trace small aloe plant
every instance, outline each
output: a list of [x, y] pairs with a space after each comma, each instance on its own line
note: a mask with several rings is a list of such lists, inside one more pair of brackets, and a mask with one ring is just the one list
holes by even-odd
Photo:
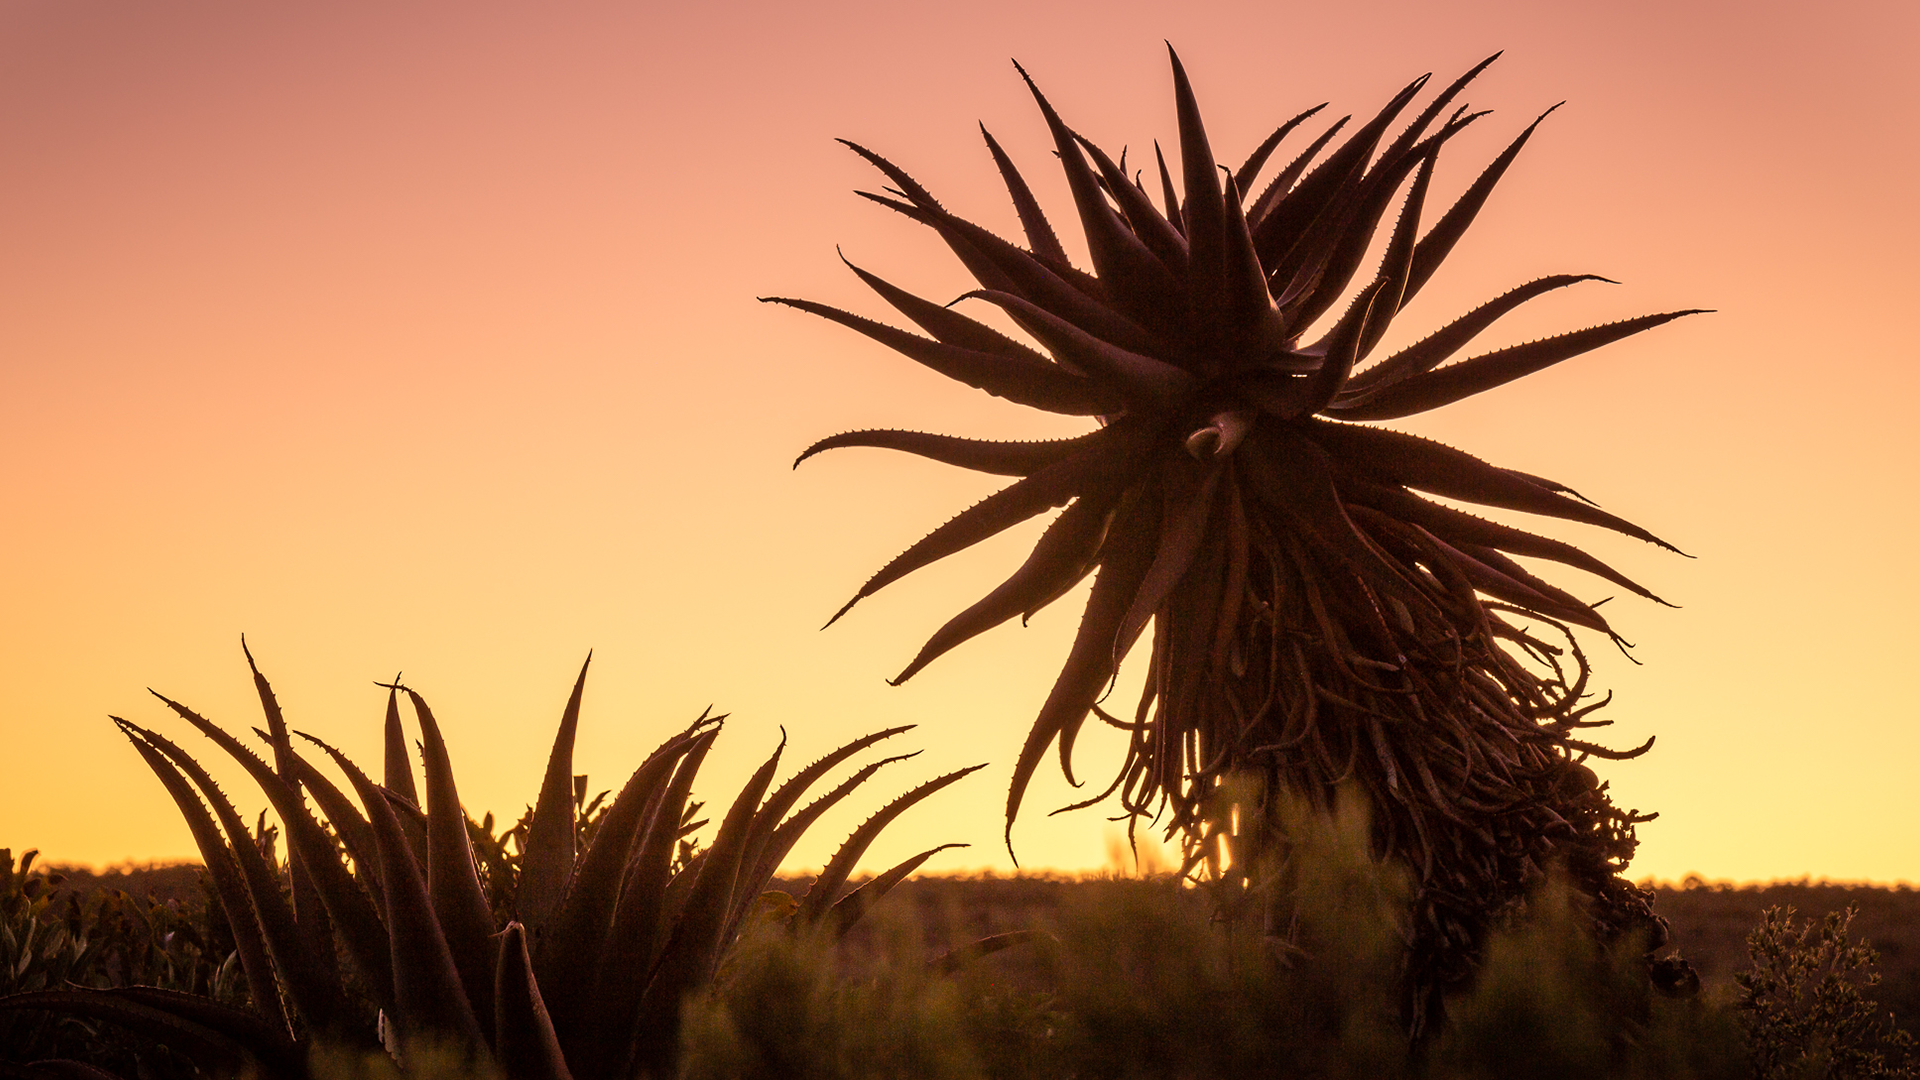
[[[315, 1051], [391, 1054], [400, 1065], [451, 1062], [516, 1078], [655, 1077], [676, 1066], [682, 998], [706, 985], [750, 912], [773, 910], [796, 926], [842, 934], [878, 898], [948, 844], [924, 851], [848, 892], [848, 875], [874, 839], [899, 813], [982, 766], [960, 769], [921, 784], [885, 805], [851, 834], [797, 903], [756, 904], [794, 843], [822, 814], [902, 754], [869, 763], [804, 807], [805, 792], [853, 756], [910, 728], [890, 728], [850, 742], [773, 786], [785, 739], [734, 798], [710, 844], [696, 848], [685, 840], [700, 825], [691, 787], [725, 717], [704, 715], [660, 745], [633, 773], [589, 831], [579, 828], [572, 755], [587, 667], [583, 665], [564, 712], [501, 913], [488, 902], [443, 734], [425, 699], [397, 681], [387, 686], [384, 775], [378, 783], [346, 756], [311, 734], [290, 731], [272, 689], [248, 653], [272, 762], [182, 703], [155, 695], [246, 769], [286, 827], [288, 882], [202, 764], [164, 735], [115, 716], [114, 721], [161, 781], [187, 820], [232, 931], [251, 1000], [247, 1008], [153, 987], [47, 990], [0, 998], [0, 1010], [50, 1010], [110, 1020], [155, 1037], [213, 1074], [306, 1077]], [[419, 719], [425, 798], [420, 798], [401, 723], [402, 693]], [[336, 763], [353, 792], [350, 797], [296, 747], [296, 736]]]

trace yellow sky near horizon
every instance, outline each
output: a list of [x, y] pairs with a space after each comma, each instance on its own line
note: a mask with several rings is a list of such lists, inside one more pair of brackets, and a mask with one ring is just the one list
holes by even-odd
[[[1040, 120], [1007, 58], [1019, 57], [1071, 123], [1107, 147], [1173, 136], [1163, 38], [1181, 51], [1221, 158], [1235, 161], [1277, 122], [1313, 104], [1366, 114], [1421, 71], [1447, 78], [1504, 48], [1467, 98], [1495, 111], [1442, 158], [1429, 206], [1445, 205], [1528, 120], [1562, 99], [1460, 247], [1395, 330], [1410, 339], [1517, 283], [1559, 271], [1616, 277], [1540, 300], [1487, 335], [1497, 345], [1657, 310], [1715, 308], [1406, 425], [1504, 465], [1562, 479], [1697, 558], [1579, 529], [1561, 531], [1681, 606], [1672, 611], [1625, 596], [1607, 607], [1639, 663], [1592, 643], [1615, 746], [1659, 736], [1646, 758], [1601, 768], [1621, 804], [1654, 811], [1632, 877], [1920, 881], [1920, 709], [1912, 696], [1920, 349], [1907, 323], [1917, 289], [1920, 10], [1898, 2], [1540, 4], [1379, 2], [1311, 12], [1237, 1], [1173, 20], [1164, 4], [980, 3], [962, 17], [869, 4], [688, 6], [369, 3], [270, 8], [217, 0], [134, 7], [91, 0], [0, 0], [0, 597], [0, 845], [90, 865], [190, 856], [187, 829], [107, 715], [179, 733], [148, 686], [239, 730], [258, 717], [238, 642], [243, 632], [293, 720], [366, 762], [378, 761], [382, 680], [401, 670], [445, 725], [467, 806], [512, 815], [534, 798], [552, 731], [580, 660], [593, 649], [577, 766], [606, 788], [709, 704], [733, 717], [706, 769], [705, 797], [722, 801], [787, 731], [791, 768], [858, 734], [906, 722], [919, 758], [892, 766], [795, 853], [814, 867], [880, 801], [940, 771], [992, 764], [900, 820], [873, 849], [872, 866], [954, 839], [928, 870], [1008, 869], [1000, 816], [1012, 759], [1066, 652], [1084, 591], [955, 651], [898, 689], [885, 685], [929, 634], [1017, 565], [1038, 522], [892, 585], [824, 633], [818, 627], [885, 560], [995, 486], [995, 480], [880, 451], [846, 450], [788, 469], [815, 438], [863, 426], [1025, 439], [1078, 429], [937, 377], [840, 327], [753, 298], [798, 295], [888, 318], [833, 251], [929, 297], [964, 290], [964, 272], [929, 233], [850, 194], [881, 181], [832, 139], [858, 139], [908, 168], [957, 211], [1006, 234], [1018, 227], [974, 124], [983, 120], [1025, 169], [1064, 237], [1076, 231]], [[1098, 810], [1046, 817], [1075, 796], [1046, 765], [1014, 835], [1025, 867], [1069, 871], [1105, 866], [1112, 827]], [[1118, 765], [1119, 742], [1090, 728], [1075, 759], [1095, 783]], [[231, 769], [220, 773], [249, 814], [264, 801]]]

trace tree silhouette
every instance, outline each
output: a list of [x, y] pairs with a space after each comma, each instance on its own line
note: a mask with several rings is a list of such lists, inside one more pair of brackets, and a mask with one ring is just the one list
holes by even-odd
[[[1074, 645], [1018, 756], [1006, 805], [1008, 836], [1035, 768], [1052, 745], [1071, 781], [1075, 736], [1091, 715], [1129, 733], [1125, 759], [1110, 783], [1082, 807], [1115, 796], [1133, 824], [1158, 814], [1186, 846], [1189, 872], [1209, 863], [1282, 935], [1286, 913], [1276, 874], [1287, 850], [1282, 797], [1330, 808], [1342, 784], [1358, 785], [1372, 805], [1375, 850], [1409, 868], [1415, 883], [1408, 1013], [1417, 1032], [1443, 992], [1469, 975], [1488, 920], [1561, 865], [1587, 895], [1600, 933], [1663, 929], [1640, 892], [1618, 876], [1634, 850], [1637, 816], [1617, 809], [1582, 758], [1629, 757], [1578, 737], [1600, 721], [1575, 627], [1618, 639], [1598, 609], [1517, 561], [1553, 561], [1657, 602], [1653, 593], [1577, 547], [1456, 509], [1466, 503], [1587, 523], [1670, 548], [1663, 540], [1591, 503], [1567, 486], [1373, 424], [1434, 409], [1695, 311], [1647, 315], [1453, 360], [1480, 333], [1525, 301], [1597, 276], [1556, 274], [1517, 286], [1388, 357], [1374, 356], [1392, 320], [1439, 268], [1540, 121], [1530, 123], [1423, 234], [1420, 220], [1437, 157], [1452, 138], [1485, 115], [1454, 102], [1491, 57], [1445, 88], [1390, 137], [1428, 80], [1417, 79], [1338, 143], [1351, 118], [1337, 120], [1252, 195], [1277, 146], [1322, 107], [1290, 118], [1231, 172], [1217, 164], [1186, 74], [1174, 55], [1179, 182], [1156, 143], [1157, 198], [1128, 167], [1070, 128], [1028, 78], [1066, 174], [1093, 268], [1074, 267], [1019, 171], [983, 127], [1028, 239], [1023, 249], [953, 214], [902, 168], [850, 142], [892, 185], [863, 195], [935, 231], [980, 284], [945, 307], [848, 265], [927, 337], [807, 300], [773, 299], [846, 325], [952, 378], [1020, 404], [1098, 421], [1079, 438], [1012, 444], [889, 429], [833, 435], [800, 455], [854, 445], [898, 450], [1018, 480], [944, 524], [875, 573], [841, 611], [918, 568], [1064, 505], [1018, 571], [935, 633], [895, 683], [976, 634], [1045, 606], [1091, 574], [1095, 579]], [[1120, 661], [1152, 625], [1146, 689], [1129, 718], [1102, 707]], [[985, 304], [1005, 314], [1033, 343], [1012, 339], [960, 310]], [[1360, 276], [1370, 245], [1404, 190], [1375, 275]], [[1319, 337], [1305, 334], [1338, 310]]]

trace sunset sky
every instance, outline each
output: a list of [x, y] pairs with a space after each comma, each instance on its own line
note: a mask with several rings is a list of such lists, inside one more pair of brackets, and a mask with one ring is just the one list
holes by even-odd
[[[928, 870], [1009, 869], [1000, 818], [1011, 761], [1065, 654], [1085, 590], [960, 648], [899, 689], [885, 685], [931, 631], [1005, 577], [1038, 534], [1038, 521], [894, 585], [822, 633], [819, 626], [885, 560], [996, 486], [995, 479], [881, 451], [846, 450], [788, 469], [815, 438], [864, 426], [1028, 439], [1084, 429], [943, 380], [854, 333], [754, 297], [800, 295], [899, 322], [834, 253], [942, 301], [971, 284], [933, 235], [853, 195], [882, 181], [833, 139], [860, 140], [910, 170], [956, 211], [1010, 236], [1018, 223], [975, 127], [982, 120], [1022, 166], [1075, 252], [1070, 204], [1016, 57], [1077, 129], [1107, 148], [1175, 139], [1165, 40], [1181, 52], [1221, 159], [1236, 162], [1279, 121], [1315, 104], [1366, 115], [1423, 71], [1444, 80], [1505, 49], [1466, 98], [1494, 112], [1442, 155], [1429, 207], [1444, 207], [1531, 118], [1563, 99], [1392, 340], [1408, 341], [1511, 286], [1550, 272], [1618, 278], [1553, 294], [1490, 332], [1491, 346], [1659, 310], [1714, 308], [1404, 426], [1512, 467], [1561, 479], [1696, 556], [1690, 560], [1586, 529], [1560, 530], [1681, 606], [1673, 611], [1624, 595], [1606, 608], [1640, 665], [1593, 641], [1614, 746], [1659, 736], [1647, 757], [1601, 768], [1620, 804], [1653, 811], [1632, 876], [1920, 881], [1920, 570], [1920, 350], [1913, 327], [1920, 282], [1920, 6], [1904, 0], [1661, 2], [1070, 3], [445, 3], [0, 0], [0, 847], [87, 865], [194, 856], [188, 831], [108, 714], [185, 736], [147, 686], [240, 731], [259, 717], [239, 645], [243, 632], [294, 723], [376, 763], [383, 680], [401, 670], [445, 724], [467, 807], [515, 816], [532, 797], [573, 673], [593, 650], [577, 767], [607, 788], [709, 704], [733, 717], [706, 770], [705, 797], [723, 802], [786, 730], [792, 768], [862, 732], [907, 722], [920, 757], [891, 767], [795, 853], [813, 867], [880, 801], [940, 771], [992, 764], [903, 818], [872, 851], [874, 867], [953, 839]], [[1117, 830], [1100, 811], [1044, 816], [1076, 796], [1047, 764], [1013, 836], [1025, 867], [1102, 868]], [[1076, 759], [1099, 782], [1119, 764], [1119, 741], [1089, 729]], [[250, 815], [264, 800], [231, 769], [221, 774]]]

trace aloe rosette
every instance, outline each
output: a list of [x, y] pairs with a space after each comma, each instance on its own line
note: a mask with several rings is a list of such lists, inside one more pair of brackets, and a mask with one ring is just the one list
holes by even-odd
[[[706, 846], [686, 842], [701, 825], [692, 786], [725, 718], [704, 715], [657, 747], [586, 830], [579, 821], [572, 758], [586, 673], [584, 665], [561, 718], [537, 802], [526, 821], [506, 911], [495, 912], [476, 862], [472, 823], [461, 806], [445, 738], [425, 699], [397, 682], [388, 689], [385, 768], [378, 782], [323, 740], [290, 730], [267, 680], [253, 668], [271, 761], [177, 700], [160, 700], [247, 770], [287, 829], [287, 880], [220, 787], [192, 755], [155, 730], [114, 718], [185, 816], [233, 934], [251, 998], [249, 1008], [145, 986], [111, 990], [52, 990], [0, 998], [0, 1009], [62, 1011], [111, 1020], [156, 1038], [214, 1074], [306, 1077], [317, 1047], [331, 1054], [390, 1053], [402, 1064], [451, 1063], [516, 1078], [665, 1077], [676, 1065], [681, 1000], [706, 984], [796, 841], [826, 812], [903, 754], [869, 762], [809, 803], [806, 793], [854, 756], [909, 729], [891, 728], [851, 741], [774, 785], [785, 740], [738, 792]], [[885, 805], [850, 835], [798, 903], [760, 908], [821, 933], [844, 933], [876, 899], [948, 844], [924, 851], [851, 891], [849, 874], [881, 830], [906, 809], [979, 768], [974, 765], [922, 783]], [[403, 694], [418, 719], [424, 783], [417, 786], [400, 718]], [[317, 766], [324, 757], [348, 780], [345, 790]]]
[[[1486, 115], [1455, 102], [1491, 57], [1442, 90], [1395, 132], [1428, 81], [1418, 78], [1357, 128], [1340, 118], [1274, 171], [1275, 149], [1322, 107], [1289, 118], [1234, 169], [1219, 166], [1185, 70], [1173, 57], [1177, 167], [1155, 146], [1150, 181], [1069, 126], [1021, 68], [1050, 133], [1091, 258], [1091, 270], [1074, 265], [1017, 167], [982, 127], [1027, 238], [1024, 248], [957, 216], [902, 167], [850, 141], [891, 186], [861, 195], [934, 231], [980, 286], [949, 305], [926, 300], [850, 262], [853, 272], [925, 335], [809, 300], [769, 298], [849, 327], [944, 375], [1017, 404], [1091, 421], [1080, 437], [1012, 444], [896, 429], [856, 431], [817, 441], [798, 460], [839, 447], [883, 447], [1015, 480], [887, 562], [834, 617], [905, 575], [1021, 522], [1059, 509], [1027, 559], [1006, 581], [941, 627], [893, 681], [904, 681], [954, 646], [1094, 580], [1075, 640], [1017, 758], [1006, 802], [1008, 838], [1035, 769], [1052, 746], [1070, 782], [1076, 736], [1091, 715], [1126, 732], [1129, 745], [1111, 783], [1082, 806], [1115, 796], [1132, 821], [1160, 814], [1197, 862], [1231, 846], [1243, 873], [1283, 838], [1229, 827], [1223, 783], [1236, 776], [1243, 809], [1266, 812], [1284, 792], [1329, 805], [1342, 782], [1359, 783], [1376, 808], [1376, 847], [1416, 871], [1419, 986], [1460, 978], [1486, 915], [1525, 891], [1552, 862], [1570, 862], [1611, 928], [1646, 920], [1644, 901], [1616, 876], [1633, 850], [1636, 816], [1617, 811], [1580, 758], [1623, 755], [1577, 737], [1597, 720], [1575, 627], [1617, 638], [1595, 602], [1548, 581], [1522, 560], [1554, 562], [1656, 602], [1650, 590], [1574, 545], [1461, 510], [1465, 503], [1593, 525], [1668, 548], [1660, 538], [1584, 499], [1568, 486], [1377, 424], [1433, 410], [1695, 311], [1656, 313], [1457, 358], [1484, 331], [1526, 301], [1599, 277], [1564, 273], [1521, 284], [1387, 356], [1378, 350], [1392, 322], [1433, 277], [1541, 121], [1527, 125], [1445, 212], [1426, 224], [1426, 200], [1438, 157], [1453, 138]], [[1151, 628], [1146, 688], [1130, 718], [1102, 707], [1121, 660]], [[1005, 316], [1028, 340], [1005, 335], [972, 312]], [[1375, 238], [1384, 238], [1376, 271], [1363, 274]]]

